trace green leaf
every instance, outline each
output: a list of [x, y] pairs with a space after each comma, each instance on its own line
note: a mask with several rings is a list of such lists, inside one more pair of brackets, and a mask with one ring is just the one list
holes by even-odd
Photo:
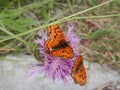
[[100, 29], [96, 31], [91, 34], [91, 38], [96, 39], [96, 38], [104, 36], [109, 34], [111, 32], [106, 30], [100, 30]]
[[45, 8], [43, 10], [42, 8], [41, 14], [40, 12], [41, 17], [45, 19], [46, 20], [48, 20], [49, 19], [48, 10], [49, 9]]
[[12, 0], [11, 1], [9, 0], [0, 0], [0, 8], [4, 8], [7, 7]]
[[10, 10], [5, 10], [0, 13], [0, 19], [11, 18], [12, 19], [19, 16], [19, 14], [20, 16], [23, 10], [21, 9], [8, 9]]

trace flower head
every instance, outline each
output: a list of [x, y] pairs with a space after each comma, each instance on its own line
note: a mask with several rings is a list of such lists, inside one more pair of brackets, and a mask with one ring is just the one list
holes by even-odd
[[33, 73], [43, 72], [46, 77], [49, 77], [53, 79], [53, 80], [60, 79], [65, 82], [66, 82], [68, 77], [70, 77], [71, 70], [73, 65], [73, 60], [74, 62], [75, 58], [78, 54], [77, 47], [76, 45], [80, 42], [80, 38], [79, 38], [72, 32], [73, 26], [68, 25], [68, 32], [66, 38], [66, 40], [70, 42], [70, 44], [72, 47], [74, 52], [74, 56], [73, 58], [68, 60], [64, 60], [63, 58], [57, 57], [53, 57], [48, 54], [45, 49], [44, 46], [45, 41], [48, 40], [46, 34], [45, 34], [41, 32], [38, 33], [38, 37], [39, 36], [42, 38], [37, 38], [36, 37], [35, 42], [40, 45], [42, 46], [36, 49], [38, 49], [40, 54], [45, 58], [43, 58], [44, 60], [44, 64], [43, 66], [39, 66], [35, 69], [31, 70], [32, 71], [28, 73], [31, 74], [35, 74]]

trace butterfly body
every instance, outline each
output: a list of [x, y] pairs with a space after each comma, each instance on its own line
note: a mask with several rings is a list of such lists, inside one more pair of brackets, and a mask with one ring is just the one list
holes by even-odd
[[60, 43], [52, 48], [51, 48], [50, 52], [51, 51], [57, 50], [61, 48], [66, 48], [68, 46], [68, 42], [64, 41], [60, 41]]
[[83, 64], [82, 60], [81, 63], [80, 61], [77, 67], [76, 65], [75, 71], [72, 72], [75, 74], [81, 69], [81, 68]]

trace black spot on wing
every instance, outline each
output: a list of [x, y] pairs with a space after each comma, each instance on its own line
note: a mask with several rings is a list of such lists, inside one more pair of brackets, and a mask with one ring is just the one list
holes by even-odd
[[56, 35], [53, 37], [56, 38]]
[[48, 33], [51, 34], [51, 31]]

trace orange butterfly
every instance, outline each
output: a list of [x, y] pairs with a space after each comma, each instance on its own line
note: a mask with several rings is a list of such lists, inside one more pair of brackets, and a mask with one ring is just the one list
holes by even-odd
[[68, 43], [70, 42], [67, 42], [65, 37], [63, 33], [60, 28], [56, 25], [52, 25], [48, 27], [48, 35], [50, 39], [46, 41], [45, 42], [45, 48], [48, 54], [52, 55], [51, 56], [64, 58], [65, 59], [71, 59], [73, 56], [74, 55], [73, 50], [70, 44]]
[[77, 56], [76, 60], [74, 62], [73, 67], [71, 72], [71, 76], [74, 80], [74, 81], [77, 85], [78, 83], [83, 86], [84, 85], [86, 84], [86, 71], [83, 64], [83, 60], [82, 56], [78, 55], [80, 56]]

